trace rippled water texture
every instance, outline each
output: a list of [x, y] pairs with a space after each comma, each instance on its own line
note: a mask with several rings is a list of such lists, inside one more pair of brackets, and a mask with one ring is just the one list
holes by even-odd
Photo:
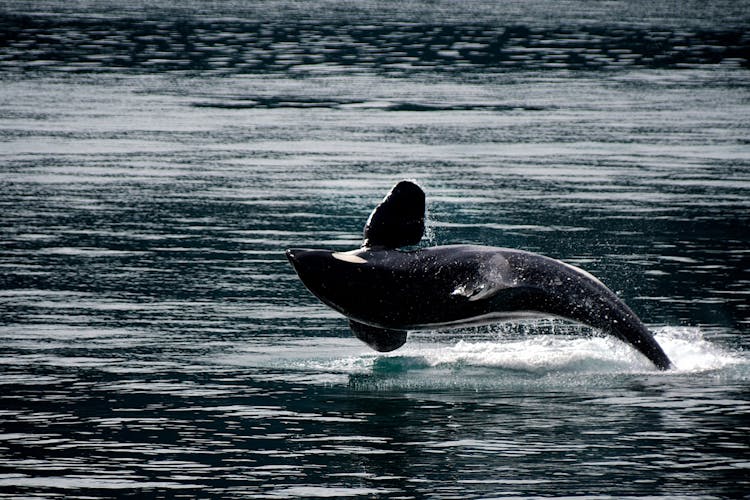
[[[629, 497], [738, 498], [750, 493], [750, 146], [748, 2], [675, 3], [561, 2], [557, 13], [546, 2], [472, 3], [349, 4], [320, 2], [248, 2], [115, 5], [111, 2], [0, 2], [0, 498], [212, 497], [277, 498], [362, 497], [404, 498]], [[412, 333], [405, 347], [383, 356], [353, 338], [345, 320], [308, 294], [286, 261], [283, 250], [296, 245], [346, 250], [359, 246], [367, 214], [396, 181], [415, 178], [428, 193], [428, 244], [473, 243], [526, 249], [559, 258], [589, 270], [619, 294], [653, 330], [676, 368], [661, 374], [629, 346], [586, 328], [552, 319], [446, 332]]]

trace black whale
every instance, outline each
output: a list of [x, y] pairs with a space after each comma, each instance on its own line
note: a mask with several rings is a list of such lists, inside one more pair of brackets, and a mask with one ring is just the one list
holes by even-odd
[[378, 351], [392, 351], [405, 343], [408, 330], [451, 328], [529, 317], [556, 316], [572, 320], [603, 330], [630, 344], [662, 370], [671, 367], [670, 360], [635, 313], [601, 282], [585, 271], [557, 260], [531, 253], [512, 249], [466, 245], [432, 247], [408, 251], [396, 249], [418, 243], [424, 231], [424, 195], [419, 187], [407, 180], [396, 185], [371, 215], [365, 228], [365, 242], [362, 248], [344, 253], [323, 250], [287, 249], [287, 256], [306, 287], [323, 302], [347, 317], [356, 336]]

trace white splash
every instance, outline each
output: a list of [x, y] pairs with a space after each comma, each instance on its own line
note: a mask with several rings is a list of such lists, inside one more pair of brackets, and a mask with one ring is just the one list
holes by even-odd
[[559, 373], [600, 374], [624, 374], [647, 373], [667, 376], [715, 371], [737, 366], [750, 366], [750, 358], [742, 351], [733, 350], [705, 337], [702, 329], [694, 327], [668, 327], [655, 328], [655, 337], [672, 361], [673, 368], [665, 372], [658, 371], [646, 358], [630, 346], [610, 336], [580, 336], [565, 334], [533, 333], [520, 335], [516, 333], [510, 335], [501, 333], [493, 338], [475, 338], [459, 341], [450, 345], [440, 341], [439, 335], [410, 338], [405, 347], [386, 356], [403, 359], [407, 358], [420, 359], [425, 367], [440, 369], [462, 369], [479, 368], [531, 373], [539, 375]]
[[657, 340], [672, 361], [674, 366], [673, 371], [686, 373], [701, 372], [713, 370], [719, 370], [735, 365], [750, 364], [750, 357], [742, 351], [733, 351], [720, 345], [714, 341], [705, 338], [703, 331], [696, 327], [676, 327], [668, 326], [655, 329]]
[[744, 379], [750, 377], [750, 357], [742, 349], [729, 347], [711, 334], [696, 327], [662, 327], [654, 329], [656, 338], [674, 364], [672, 370], [660, 371], [645, 357], [627, 344], [611, 336], [589, 335], [592, 331], [576, 325], [537, 320], [526, 322], [523, 328], [494, 328], [450, 334], [423, 332], [411, 334], [405, 346], [388, 354], [376, 353], [355, 339], [336, 337], [293, 338], [276, 345], [249, 345], [244, 353], [242, 349], [213, 361], [221, 364], [259, 367], [272, 369], [266, 376], [290, 380], [290, 371], [299, 373], [298, 382], [315, 385], [337, 385], [351, 383], [353, 377], [365, 388], [458, 389], [526, 386], [539, 383], [566, 386], [597, 385], [612, 377], [642, 375], [662, 377], [699, 376], [706, 373]]

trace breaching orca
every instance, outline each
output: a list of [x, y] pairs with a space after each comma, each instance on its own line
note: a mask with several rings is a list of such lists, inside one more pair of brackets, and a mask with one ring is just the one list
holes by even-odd
[[609, 333], [630, 344], [661, 369], [668, 369], [672, 363], [637, 315], [600, 281], [582, 269], [548, 257], [519, 250], [473, 245], [438, 246], [413, 250], [398, 248], [418, 245], [424, 233], [425, 195], [420, 187], [409, 181], [400, 181], [372, 212], [364, 228], [364, 240], [361, 248], [347, 252], [306, 249], [290, 249], [285, 253], [305, 286], [324, 303], [349, 318], [351, 328], [356, 336], [376, 350], [383, 352], [395, 350], [404, 344], [409, 330], [453, 328], [530, 317], [555, 316], [579, 322]]

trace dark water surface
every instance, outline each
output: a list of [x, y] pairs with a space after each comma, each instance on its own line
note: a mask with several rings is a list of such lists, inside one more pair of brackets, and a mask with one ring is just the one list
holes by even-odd
[[[370, 497], [399, 498], [637, 497], [738, 498], [750, 494], [750, 49], [748, 2], [562, 2], [555, 13], [548, 2], [477, 3], [340, 3], [320, 2], [199, 2], [115, 5], [111, 2], [0, 2], [0, 498], [101, 498], [105, 497], [264, 498]], [[628, 346], [580, 326], [546, 320], [450, 332], [411, 334], [405, 348], [380, 356], [352, 337], [345, 320], [316, 301], [297, 280], [282, 251], [290, 246], [356, 248], [368, 213], [396, 180], [416, 178], [428, 195], [428, 244], [477, 243], [537, 251], [583, 267], [609, 285], [652, 327], [676, 368], [662, 374]]]

